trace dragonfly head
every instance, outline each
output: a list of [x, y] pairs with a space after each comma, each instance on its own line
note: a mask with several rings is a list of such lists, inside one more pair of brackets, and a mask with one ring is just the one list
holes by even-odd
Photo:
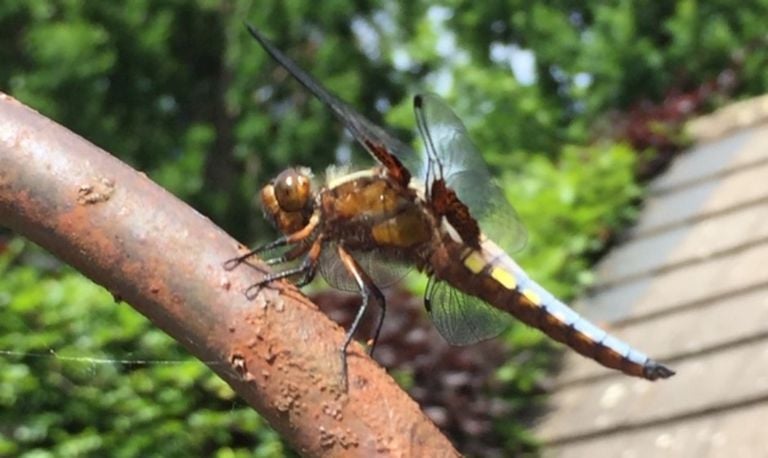
[[268, 184], [262, 188], [260, 196], [263, 210], [268, 219], [281, 231], [286, 234], [296, 232], [305, 226], [308, 222], [313, 210], [312, 205], [314, 201], [311, 188], [310, 171], [304, 168], [289, 168], [282, 172]]

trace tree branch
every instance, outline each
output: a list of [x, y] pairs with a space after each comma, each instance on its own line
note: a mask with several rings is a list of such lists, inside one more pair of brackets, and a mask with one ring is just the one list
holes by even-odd
[[456, 451], [412, 401], [376, 363], [369, 359], [359, 345], [349, 347], [349, 393], [341, 391], [338, 352], [345, 333], [291, 286], [281, 283], [265, 290], [255, 301], [247, 301], [242, 292], [262, 275], [244, 266], [229, 273], [222, 268], [223, 261], [237, 255], [238, 243], [207, 219], [130, 167], [88, 142], [0, 92], [0, 225], [5, 225], [41, 245], [137, 309], [207, 364], [299, 451], [308, 456], [457, 456]]

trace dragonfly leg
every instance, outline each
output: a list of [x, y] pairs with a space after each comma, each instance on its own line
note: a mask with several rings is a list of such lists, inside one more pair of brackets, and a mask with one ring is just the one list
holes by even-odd
[[347, 333], [343, 344], [340, 350], [342, 381], [346, 391], [347, 383], [347, 364], [346, 357], [347, 349], [353, 338], [369, 305], [372, 300], [379, 304], [382, 310], [382, 315], [377, 326], [374, 339], [371, 350], [372, 353], [379, 335], [383, 321], [385, 308], [385, 298], [379, 289], [373, 282], [369, 275], [364, 271], [350, 254], [340, 245], [338, 247], [338, 254], [343, 264], [349, 273], [355, 280], [360, 290], [362, 297], [362, 303]]
[[318, 263], [323, 246], [323, 240], [321, 236], [314, 241], [308, 250], [308, 252], [303, 262], [304, 263], [309, 265], [308, 269], [304, 274], [301, 279], [294, 283], [295, 287], [301, 288], [311, 282], [314, 278], [317, 271]]
[[311, 282], [315, 275], [319, 257], [322, 251], [322, 237], [318, 237], [311, 245], [305, 258], [299, 266], [279, 272], [266, 275], [263, 279], [247, 288], [245, 293], [246, 297], [250, 300], [254, 299], [259, 293], [263, 287], [274, 281], [284, 279], [295, 275], [302, 274], [302, 278], [295, 283], [296, 287], [301, 287]]
[[270, 266], [287, 262], [294, 260], [307, 253], [311, 246], [312, 245], [306, 244], [300, 244], [296, 245], [282, 255], [277, 257], [264, 260], [264, 263]]
[[313, 216], [305, 227], [298, 231], [286, 236], [282, 236], [271, 242], [260, 246], [240, 256], [227, 260], [224, 265], [225, 270], [232, 270], [244, 262], [251, 257], [272, 249], [301, 242], [309, 238], [313, 233], [319, 223], [319, 217]]
[[379, 290], [380, 299], [379, 304], [381, 309], [381, 313], [379, 317], [373, 339], [370, 348], [369, 352], [369, 356], [372, 356], [379, 338], [382, 327], [384, 322], [386, 311], [386, 302], [383, 296]]
[[299, 274], [306, 274], [309, 270], [310, 266], [304, 264], [303, 262], [300, 266], [275, 273], [267, 275], [260, 281], [251, 285], [246, 289], [245, 294], [247, 299], [251, 300], [258, 296], [261, 290], [269, 283]]
[[288, 236], [283, 236], [269, 243], [260, 246], [240, 256], [227, 260], [224, 264], [224, 268], [229, 271], [234, 269], [251, 257], [272, 249], [290, 244]]

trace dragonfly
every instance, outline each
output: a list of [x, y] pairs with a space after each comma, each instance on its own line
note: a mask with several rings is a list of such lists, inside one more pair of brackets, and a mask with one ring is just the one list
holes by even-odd
[[360, 145], [377, 161], [376, 167], [351, 173], [337, 173], [331, 168], [322, 184], [316, 184], [310, 170], [298, 166], [286, 169], [261, 189], [260, 199], [265, 215], [282, 235], [277, 239], [224, 263], [231, 270], [256, 255], [283, 248], [283, 254], [265, 261], [270, 266], [300, 260], [296, 266], [270, 273], [247, 289], [245, 295], [252, 300], [264, 287], [279, 279], [292, 279], [299, 288], [311, 282], [318, 272], [335, 288], [359, 291], [363, 301], [340, 349], [342, 380], [347, 381], [346, 353], [348, 347], [367, 309], [374, 303], [382, 310], [369, 348], [374, 349], [387, 308], [381, 286], [399, 275], [388, 266], [410, 266], [428, 275], [424, 304], [435, 327], [451, 345], [467, 345], [497, 336], [508, 326], [512, 316], [606, 367], [649, 380], [670, 378], [675, 372], [586, 320], [529, 277], [509, 254], [526, 244], [526, 231], [471, 140], [463, 123], [439, 96], [427, 93], [412, 98], [416, 122], [424, 148], [420, 154], [338, 98], [284, 53], [252, 25], [246, 24], [251, 35], [278, 64], [332, 111]]

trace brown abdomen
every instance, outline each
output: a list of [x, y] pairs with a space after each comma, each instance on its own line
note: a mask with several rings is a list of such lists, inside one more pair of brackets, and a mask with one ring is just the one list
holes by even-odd
[[[475, 250], [453, 241], [444, 242], [443, 254], [444, 260], [432, 262], [440, 264], [435, 273], [458, 289], [482, 299], [489, 304], [514, 316], [523, 322], [539, 329], [552, 338], [607, 367], [619, 370], [627, 374], [652, 380], [670, 377], [674, 372], [586, 320], [535, 282], [505, 253], [491, 241], [483, 239], [480, 250]], [[438, 252], [433, 258], [441, 256]], [[458, 262], [449, 262], [455, 258]]]

